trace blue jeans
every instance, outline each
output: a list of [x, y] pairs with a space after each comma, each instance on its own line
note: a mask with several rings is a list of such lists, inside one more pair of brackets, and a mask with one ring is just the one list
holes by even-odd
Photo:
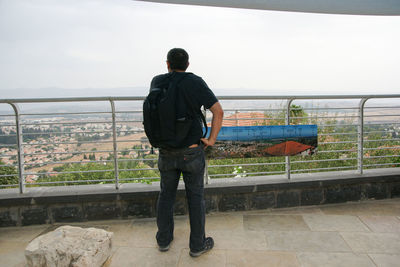
[[203, 145], [193, 148], [186, 148], [178, 150], [172, 150], [160, 149], [158, 164], [161, 176], [160, 184], [161, 188], [157, 205], [157, 221], [158, 231], [156, 237], [157, 241], [160, 246], [167, 246], [173, 239], [174, 224], [173, 213], [173, 208], [176, 196], [176, 193], [181, 173], [183, 174], [189, 211], [190, 225], [190, 239], [189, 246], [192, 252], [200, 251], [204, 248], [205, 236], [205, 213], [204, 190], [204, 177], [205, 159]]

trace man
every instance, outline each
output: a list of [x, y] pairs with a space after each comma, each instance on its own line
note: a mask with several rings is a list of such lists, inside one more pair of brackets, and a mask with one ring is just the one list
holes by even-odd
[[[202, 138], [203, 134], [201, 117], [197, 114], [190, 127], [188, 134], [183, 140], [178, 148], [170, 149], [160, 149], [158, 164], [161, 176], [160, 186], [161, 188], [157, 205], [157, 221], [158, 231], [156, 237], [160, 251], [167, 251], [173, 239], [174, 222], [173, 217], [173, 207], [176, 195], [177, 188], [181, 173], [185, 184], [185, 188], [189, 211], [190, 225], [191, 232], [189, 245], [190, 249], [190, 256], [196, 257], [212, 249], [214, 245], [214, 240], [210, 237], [205, 238], [205, 214], [204, 191], [204, 175], [205, 161], [204, 148], [211, 146], [215, 143], [222, 124], [223, 114], [223, 110], [217, 99], [202, 78], [186, 71], [189, 65], [189, 58], [188, 54], [184, 49], [178, 48], [174, 48], [169, 51], [167, 57], [167, 62], [168, 73], [154, 77], [151, 83], [151, 88], [167, 88], [169, 83], [173, 80], [177, 81], [178, 94], [176, 107], [177, 113], [185, 106], [187, 111], [191, 108], [187, 105], [192, 105], [198, 113], [202, 106], [211, 111], [213, 115], [211, 126], [211, 132], [208, 138]], [[185, 90], [188, 99], [183, 97], [183, 90]]]

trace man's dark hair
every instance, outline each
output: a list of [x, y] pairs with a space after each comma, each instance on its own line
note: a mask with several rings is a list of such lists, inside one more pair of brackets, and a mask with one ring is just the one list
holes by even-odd
[[174, 48], [170, 50], [167, 55], [167, 61], [169, 62], [171, 70], [181, 70], [185, 71], [186, 70], [188, 66], [189, 56], [187, 52], [184, 49], [180, 48]]

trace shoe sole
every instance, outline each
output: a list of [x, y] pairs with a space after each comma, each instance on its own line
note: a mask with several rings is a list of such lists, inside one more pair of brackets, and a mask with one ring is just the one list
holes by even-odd
[[168, 251], [170, 247], [170, 245], [169, 245], [165, 247], [159, 247], [159, 251], [164, 252]]
[[211, 250], [210, 248], [209, 250], [205, 250], [198, 252], [192, 252], [190, 251], [189, 253], [191, 257], [198, 257], [203, 254]]

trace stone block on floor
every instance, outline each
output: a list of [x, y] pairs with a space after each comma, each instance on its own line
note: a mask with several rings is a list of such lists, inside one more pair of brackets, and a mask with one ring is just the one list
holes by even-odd
[[365, 232], [369, 232], [369, 230], [360, 220], [357, 216], [343, 215], [326, 215], [306, 214], [308, 215], [303, 215], [303, 219], [312, 231], [346, 231]]
[[227, 250], [227, 267], [237, 267], [260, 266], [287, 267], [298, 267], [300, 266], [296, 258], [296, 254], [291, 252], [283, 252], [267, 251], [245, 250], [239, 250], [241, 251], [233, 250]]
[[243, 222], [245, 230], [268, 231], [310, 231], [309, 227], [305, 223], [301, 215], [243, 215]]
[[340, 233], [344, 239], [354, 252], [361, 253], [392, 253], [396, 254], [400, 253], [400, 235], [393, 233], [367, 233], [345, 232]]
[[295, 231], [272, 231], [274, 232], [267, 231], [265, 233], [267, 240], [267, 246], [269, 250], [284, 251], [288, 251], [321, 252], [347, 252], [351, 251], [350, 247], [346, 244], [342, 237], [338, 233], [334, 232], [319, 232], [301, 231], [303, 232]]
[[226, 266], [226, 254], [224, 250], [214, 249], [198, 257], [191, 257], [189, 254], [189, 249], [183, 249], [180, 256], [179, 260], [178, 267], [194, 267], [192, 266], [201, 267], [222, 266]]
[[346, 252], [344, 253], [332, 253], [310, 252], [301, 252], [296, 255], [300, 262], [302, 267], [318, 267], [322, 266], [327, 267], [375, 267], [375, 264], [369, 259], [368, 255], [364, 254], [358, 254]]
[[62, 226], [53, 231], [40, 236], [31, 241], [25, 249], [25, 255], [27, 262], [27, 266], [42, 267], [51, 266], [64, 267], [89, 267], [102, 266], [111, 253], [112, 245], [111, 239], [113, 234], [102, 229], [90, 228], [84, 228], [68, 226]]
[[177, 266], [180, 254], [180, 250], [176, 250], [172, 249], [166, 252], [161, 252], [156, 248], [139, 248], [123, 247], [119, 247], [109, 260], [105, 263], [103, 267], [111, 267], [138, 266], [136, 267], [149, 266], [147, 267], [156, 266], [164, 267], [171, 266]]
[[383, 233], [386, 232], [391, 232], [400, 233], [400, 219], [395, 216], [375, 216], [361, 215], [360, 218], [373, 232], [379, 232]]
[[400, 262], [400, 252], [397, 254], [369, 254], [369, 255], [376, 264], [380, 267], [398, 267]]

